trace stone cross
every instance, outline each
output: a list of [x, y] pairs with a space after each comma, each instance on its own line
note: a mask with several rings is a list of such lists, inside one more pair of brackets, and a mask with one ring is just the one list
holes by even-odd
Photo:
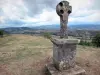
[[71, 12], [72, 12], [72, 8], [73, 7], [69, 6], [69, 2], [65, 1], [63, 1], [59, 3], [56, 7], [56, 11], [57, 13], [60, 17], [60, 29], [61, 27], [60, 32], [60, 38], [68, 38], [67, 25], [66, 25], [68, 22], [68, 17]]
[[60, 38], [51, 38], [51, 42], [53, 43], [53, 63], [47, 65], [47, 68], [50, 74], [51, 75], [85, 75], [85, 70], [80, 67], [76, 65], [75, 61], [76, 49], [77, 45], [79, 42], [79, 40], [75, 39], [68, 39], [67, 25], [66, 25], [68, 22], [68, 16], [71, 12], [72, 11], [72, 7], [70, 5], [69, 7], [69, 2], [65, 1], [61, 1], [57, 6], [56, 9], [57, 13], [60, 17], [60, 23], [61, 27], [60, 32]]

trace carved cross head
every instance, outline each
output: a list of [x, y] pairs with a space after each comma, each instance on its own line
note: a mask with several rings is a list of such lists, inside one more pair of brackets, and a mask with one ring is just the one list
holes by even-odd
[[69, 6], [69, 2], [65, 1], [61, 1], [56, 7], [56, 11], [59, 16], [63, 18], [63, 21], [65, 19], [66, 20], [69, 18], [66, 19], [67, 16], [68, 18], [68, 15], [72, 12], [72, 8], [73, 7]]

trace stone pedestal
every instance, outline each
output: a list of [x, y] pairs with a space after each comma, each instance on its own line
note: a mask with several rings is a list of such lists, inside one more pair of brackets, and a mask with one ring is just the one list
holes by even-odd
[[60, 39], [54, 38], [52, 39], [53, 47], [53, 62], [50, 64], [46, 65], [48, 70], [51, 75], [85, 75], [85, 70], [75, 64], [75, 59], [76, 51], [76, 47], [79, 42], [79, 40], [73, 39]]
[[75, 65], [75, 61], [76, 49], [76, 45], [77, 45], [79, 41], [75, 39], [55, 39], [57, 38], [53, 39], [53, 62], [56, 68], [56, 69], [61, 70], [65, 70], [71, 68], [73, 68]]

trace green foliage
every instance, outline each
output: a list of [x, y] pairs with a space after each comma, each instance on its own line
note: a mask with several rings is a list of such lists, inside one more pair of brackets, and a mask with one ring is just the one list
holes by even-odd
[[4, 33], [4, 31], [2, 30], [0, 30], [0, 37], [3, 37]]
[[92, 42], [94, 46], [99, 47], [100, 47], [100, 34], [97, 34], [97, 35], [93, 37]]
[[51, 39], [51, 33], [45, 32], [44, 31], [43, 35], [45, 38], [50, 39]]
[[79, 44], [80, 45], [87, 46], [91, 46], [94, 45], [90, 42], [84, 41], [81, 40]]

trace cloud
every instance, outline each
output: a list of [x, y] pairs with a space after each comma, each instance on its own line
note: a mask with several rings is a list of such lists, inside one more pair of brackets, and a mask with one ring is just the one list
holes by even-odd
[[[12, 0], [0, 0], [0, 26], [1, 28], [1, 24], [6, 27], [6, 26], [13, 25], [13, 26], [18, 24], [22, 26], [29, 26], [42, 25], [59, 24], [60, 20], [59, 22], [59, 17], [56, 13], [56, 5], [62, 0], [16, 0], [18, 1]], [[90, 22], [94, 23], [96, 22], [100, 22], [100, 14], [99, 16], [100, 10], [99, 5], [100, 1], [98, 0], [68, 0], [70, 4], [72, 7], [72, 12], [69, 17], [69, 25], [70, 23], [74, 23], [78, 22], [80, 23], [83, 22], [81, 23]]]
[[92, 0], [93, 2], [93, 6], [92, 4], [91, 9], [99, 9], [100, 11], [100, 0]]
[[91, 10], [89, 11], [84, 11], [83, 10], [84, 14], [82, 13], [79, 14], [81, 15], [75, 14], [75, 15], [70, 17], [69, 20], [71, 22], [75, 22], [73, 23], [78, 22], [83, 22], [81, 23], [85, 22], [83, 23], [87, 22], [85, 23], [90, 22], [94, 23], [92, 22], [96, 23], [94, 22], [100, 22], [100, 10]]
[[37, 14], [41, 14], [43, 11], [43, 9], [55, 9], [56, 6], [59, 1], [62, 1], [60, 0], [52, 0], [54, 1], [50, 0], [24, 0], [24, 4], [25, 4], [29, 11], [29, 16], [33, 16]]
[[[0, 0], [0, 5], [1, 3], [0, 7], [3, 12], [3, 15], [1, 16], [3, 16], [7, 19], [12, 19], [10, 20], [17, 19], [18, 19], [26, 17], [27, 16], [27, 8], [25, 8], [25, 7], [22, 0], [17, 0], [16, 2], [13, 0]], [[26, 15], [26, 16], [25, 16], [25, 15]]]
[[2, 16], [0, 16], [0, 23], [4, 23], [4, 17]]

